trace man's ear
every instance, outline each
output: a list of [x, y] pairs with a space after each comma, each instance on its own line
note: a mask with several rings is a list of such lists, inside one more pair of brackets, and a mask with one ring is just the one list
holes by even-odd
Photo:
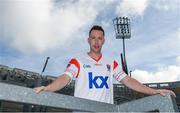
[[103, 45], [105, 42], [105, 37], [103, 40]]
[[88, 37], [87, 40], [90, 45], [90, 37]]

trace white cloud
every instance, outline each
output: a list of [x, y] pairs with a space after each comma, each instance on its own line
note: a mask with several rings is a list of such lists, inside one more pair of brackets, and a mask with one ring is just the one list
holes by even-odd
[[180, 75], [180, 66], [173, 65], [171, 66], [163, 67], [156, 72], [150, 72], [143, 70], [136, 69], [136, 70], [132, 72], [132, 77], [143, 83], [150, 83], [165, 82], [180, 81], [179, 77]]
[[116, 12], [119, 16], [119, 14], [122, 16], [138, 16], [136, 15], [140, 16], [143, 16], [144, 12], [146, 9], [148, 5], [148, 0], [135, 0], [137, 1], [133, 0], [122, 0], [116, 8]]
[[64, 46], [69, 44], [75, 37], [82, 28], [92, 24], [99, 12], [107, 5], [114, 0], [108, 1], [100, 0], [102, 1], [90, 0], [92, 1], [87, 0], [71, 1], [72, 2], [66, 1], [62, 1], [63, 3], [58, 4], [54, 5], [54, 3], [50, 0], [27, 0], [22, 1], [16, 0], [5, 0], [1, 2], [1, 19], [0, 27], [3, 28], [3, 37], [6, 37], [5, 41], [8, 41], [11, 46], [25, 53], [32, 53], [34, 52], [41, 53], [48, 49], [48, 48], [52, 48]]
[[175, 10], [179, 9], [180, 1], [178, 0], [170, 0], [172, 1], [168, 0], [151, 0], [151, 6], [152, 6], [159, 10], [163, 10], [166, 11], [171, 10]]
[[172, 1], [168, 0], [136, 0], [138, 1], [132, 0], [122, 0], [122, 2], [119, 2], [119, 5], [117, 5], [116, 10], [116, 14], [123, 16], [129, 16], [131, 17], [136, 16], [140, 16], [142, 17], [144, 13], [148, 6], [151, 6], [159, 10], [165, 10], [163, 11], [174, 10], [179, 10], [180, 2], [179, 0], [170, 0]]
[[176, 59], [177, 62], [180, 66], [180, 57], [179, 55]]

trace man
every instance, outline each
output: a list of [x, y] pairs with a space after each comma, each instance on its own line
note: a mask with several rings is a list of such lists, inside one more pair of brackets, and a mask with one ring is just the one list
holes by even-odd
[[110, 60], [110, 59], [103, 56], [101, 52], [102, 47], [105, 41], [105, 37], [104, 39], [105, 34], [103, 28], [100, 26], [94, 25], [89, 32], [89, 35], [88, 42], [90, 46], [90, 51], [86, 54], [83, 56], [76, 57], [71, 59], [64, 73], [48, 86], [43, 86], [35, 88], [36, 93], [40, 93], [42, 91], [56, 91], [61, 89], [71, 82], [71, 81], [74, 77], [76, 79], [74, 96], [77, 97], [108, 103], [114, 104], [113, 103], [113, 77], [118, 81], [122, 83], [128, 87], [134, 90], [142, 93], [151, 95], [158, 94], [165, 96], [167, 92], [168, 93], [169, 93], [175, 97], [176, 96], [174, 92], [170, 90], [162, 89], [153, 89], [145, 86], [140, 83], [136, 80], [132, 78], [125, 74], [117, 60]]

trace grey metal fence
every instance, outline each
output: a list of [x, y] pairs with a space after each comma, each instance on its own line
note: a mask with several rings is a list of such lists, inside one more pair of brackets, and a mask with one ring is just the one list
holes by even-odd
[[3, 101], [8, 101], [12, 102], [29, 104], [45, 106], [57, 108], [61, 108], [66, 109], [73, 111], [81, 111], [100, 112], [132, 112], [137, 111], [141, 112], [150, 111], [169, 112], [178, 112], [177, 106], [174, 98], [169, 95], [168, 95], [164, 97], [157, 95], [147, 97], [133, 101], [118, 105], [103, 103], [95, 101], [65, 95], [53, 93], [51, 92], [43, 92], [39, 94], [37, 94], [32, 90], [34, 89], [4, 83], [0, 83], [0, 100]]

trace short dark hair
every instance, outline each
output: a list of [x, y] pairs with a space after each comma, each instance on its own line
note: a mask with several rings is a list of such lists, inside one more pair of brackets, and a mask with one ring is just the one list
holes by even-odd
[[105, 35], [104, 30], [101, 26], [97, 25], [95, 25], [90, 29], [89, 33], [89, 37], [93, 29], [94, 30], [98, 30], [103, 32], [103, 37]]

